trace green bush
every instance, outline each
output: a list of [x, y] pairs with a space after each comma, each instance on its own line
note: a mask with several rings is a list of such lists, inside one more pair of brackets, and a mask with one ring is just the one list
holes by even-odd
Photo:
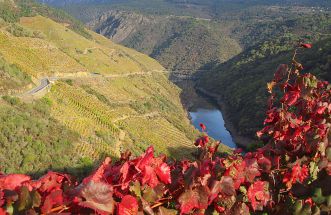
[[18, 98], [9, 96], [4, 96], [1, 98], [11, 105], [17, 105], [21, 102], [20, 101]]
[[5, 96], [2, 98], [8, 103], [0, 102], [1, 109], [0, 110], [0, 147], [5, 153], [0, 158], [0, 168], [2, 172], [9, 173], [15, 172], [26, 173], [28, 172], [36, 175], [40, 174], [49, 169], [58, 170], [60, 169], [65, 170], [66, 166], [78, 167], [81, 165], [79, 159], [75, 153], [72, 143], [78, 141], [78, 135], [58, 123], [57, 121], [50, 117], [50, 107], [49, 102], [45, 99], [39, 100], [29, 104], [22, 103], [16, 98]]

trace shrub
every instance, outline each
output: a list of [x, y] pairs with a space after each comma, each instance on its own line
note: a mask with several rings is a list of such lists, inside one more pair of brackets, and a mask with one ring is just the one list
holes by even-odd
[[16, 105], [20, 103], [20, 100], [16, 97], [6, 96], [4, 96], [1, 98], [11, 105]]

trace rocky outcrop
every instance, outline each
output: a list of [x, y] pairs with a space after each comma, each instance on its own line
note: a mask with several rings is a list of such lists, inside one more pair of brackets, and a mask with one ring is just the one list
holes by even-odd
[[143, 15], [138, 13], [123, 11], [115, 10], [111, 10], [106, 12], [100, 16], [93, 20], [87, 23], [88, 28], [89, 27], [98, 33], [105, 35], [109, 38], [118, 43], [122, 42], [131, 35], [135, 33], [137, 30], [142, 28], [142, 26], [146, 26], [151, 25], [156, 23], [156, 17]]

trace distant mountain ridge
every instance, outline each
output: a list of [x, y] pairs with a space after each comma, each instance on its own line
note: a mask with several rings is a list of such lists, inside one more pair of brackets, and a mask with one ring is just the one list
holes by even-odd
[[[331, 3], [327, 0], [206, 0], [202, 1], [192, 0], [165, 0], [161, 1], [156, 1], [160, 4], [188, 5], [207, 6], [211, 7], [217, 5], [223, 5], [227, 4], [232, 5], [243, 5], [241, 6], [250, 5], [273, 5], [277, 4], [290, 5], [313, 6], [317, 6], [330, 7]], [[126, 1], [120, 0], [39, 0], [40, 2], [50, 4], [57, 6], [61, 6], [73, 4], [89, 4], [93, 5], [98, 4], [129, 4], [135, 1], [131, 0], [124, 0]]]

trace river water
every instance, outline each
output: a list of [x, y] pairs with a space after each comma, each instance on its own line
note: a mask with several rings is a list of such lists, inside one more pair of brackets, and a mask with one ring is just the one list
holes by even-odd
[[177, 83], [182, 89], [182, 101], [184, 105], [187, 109], [189, 113], [190, 119], [192, 123], [195, 127], [201, 131], [199, 124], [202, 123], [206, 125], [207, 129], [207, 134], [211, 137], [216, 140], [220, 140], [224, 144], [232, 148], [237, 148], [237, 147], [232, 137], [230, 132], [226, 129], [224, 119], [221, 110], [210, 100], [197, 93], [194, 88], [194, 84], [188, 81], [184, 81], [186, 82]]
[[201, 131], [199, 124], [202, 123], [207, 127], [207, 131], [208, 135], [216, 140], [219, 140], [224, 144], [232, 148], [236, 148], [236, 145], [229, 131], [226, 129], [224, 120], [221, 111], [215, 107], [216, 108], [205, 108], [201, 107], [203, 108], [197, 108], [193, 110], [189, 111], [190, 117], [192, 122], [195, 127]]

